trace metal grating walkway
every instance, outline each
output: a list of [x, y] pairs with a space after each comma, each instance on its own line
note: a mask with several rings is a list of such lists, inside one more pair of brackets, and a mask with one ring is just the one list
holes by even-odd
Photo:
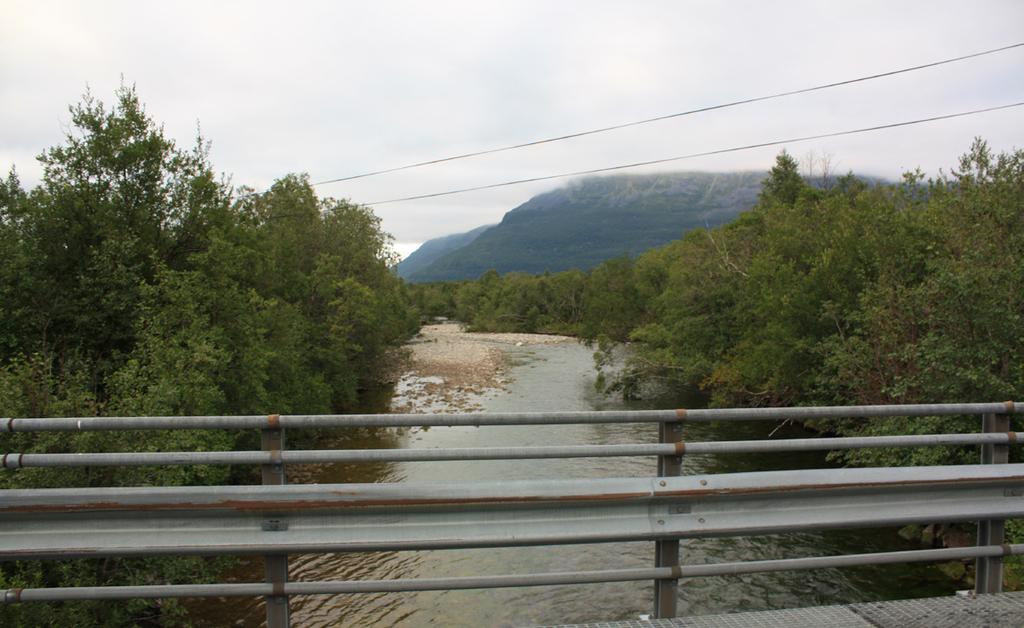
[[635, 620], [558, 626], [553, 628], [827, 628], [1024, 628], [1024, 591], [973, 597], [955, 596], [790, 609], [655, 620]]

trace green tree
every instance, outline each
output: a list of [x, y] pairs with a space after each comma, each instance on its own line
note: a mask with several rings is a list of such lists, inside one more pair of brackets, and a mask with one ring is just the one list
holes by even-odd
[[776, 162], [769, 172], [769, 176], [762, 182], [762, 189], [759, 201], [763, 204], [772, 204], [793, 205], [807, 186], [799, 172], [799, 166], [795, 159], [784, 150], [776, 157]]
[[111, 110], [87, 94], [82, 103], [71, 108], [72, 129], [67, 133], [64, 144], [47, 150], [39, 157], [44, 169], [43, 184], [26, 198], [19, 199], [14, 217], [24, 266], [22, 277], [9, 284], [12, 301], [31, 309], [31, 316], [19, 317], [22, 326], [18, 331], [19, 351], [51, 351], [61, 357], [77, 351], [109, 373], [118, 355], [128, 353], [134, 342], [134, 321], [142, 298], [141, 287], [153, 281], [161, 264], [174, 268], [186, 267], [189, 255], [202, 248], [209, 227], [228, 220], [228, 189], [217, 181], [206, 159], [207, 146], [200, 137], [192, 150], [179, 150], [147, 116], [132, 87], [122, 87]]

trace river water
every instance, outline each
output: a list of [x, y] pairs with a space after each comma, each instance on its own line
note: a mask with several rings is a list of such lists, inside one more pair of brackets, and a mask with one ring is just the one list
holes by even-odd
[[[492, 590], [292, 597], [292, 614], [294, 626], [502, 626], [634, 619], [651, 611], [652, 583], [640, 582]], [[653, 543], [639, 542], [556, 547], [310, 555], [290, 557], [291, 580], [386, 579], [646, 567], [653, 566]], [[951, 594], [958, 585], [931, 564], [765, 574], [684, 580], [680, 582], [679, 614], [705, 614]], [[480, 401], [486, 411], [553, 411], [666, 408], [688, 405], [684, 400], [665, 397], [629, 403], [596, 394], [590, 349], [576, 343], [517, 347], [510, 352], [513, 363], [507, 390], [489, 394]], [[387, 463], [326, 465], [289, 470], [291, 482], [426, 482], [477, 479], [482, 480], [653, 476], [657, 467], [654, 458], [599, 458], [570, 460]], [[316, 447], [328, 448], [453, 447], [658, 442], [656, 425], [586, 425], [582, 426], [438, 427], [426, 429], [352, 430]], [[917, 545], [901, 538], [894, 529], [862, 531], [835, 531], [738, 538], [683, 540], [680, 559], [685, 564], [917, 549]], [[685, 457], [684, 474], [828, 467], [822, 453], [800, 453]], [[252, 599], [209, 600], [190, 606], [197, 621], [207, 625], [261, 626], [263, 619], [262, 602]], [[765, 438], [777, 425], [755, 422], [736, 424], [687, 424], [683, 436], [688, 441]], [[255, 558], [238, 569], [236, 579], [253, 581], [262, 578], [261, 560]], [[782, 427], [775, 437], [807, 436], [796, 427]]]

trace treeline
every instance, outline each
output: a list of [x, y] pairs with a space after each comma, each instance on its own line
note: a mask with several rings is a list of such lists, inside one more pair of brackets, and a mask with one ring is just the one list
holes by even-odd
[[417, 311], [426, 317], [449, 317], [463, 321], [472, 331], [491, 331], [566, 334], [594, 340], [601, 335], [625, 341], [644, 309], [644, 301], [635, 282], [639, 263], [626, 258], [618, 258], [601, 264], [590, 272], [576, 270], [538, 275], [511, 273], [501, 276], [495, 271], [487, 271], [479, 280], [409, 285], [410, 295]]
[[[353, 409], [360, 389], [373, 384], [384, 356], [419, 328], [402, 284], [391, 271], [395, 258], [376, 217], [366, 208], [333, 199], [318, 198], [305, 175], [286, 175], [265, 192], [237, 190], [213, 172], [202, 137], [188, 150], [178, 148], [146, 114], [133, 89], [121, 88], [111, 109], [90, 97], [71, 109], [72, 127], [63, 143], [39, 156], [45, 170], [40, 185], [25, 191], [13, 171], [0, 188], [0, 416], [152, 415], [326, 413]], [[210, 573], [211, 563], [197, 559], [135, 559], [0, 565], [0, 588], [190, 582]], [[4, 436], [5, 452], [134, 451], [259, 448], [254, 434], [217, 432], [154, 432], [142, 434], [15, 434]], [[31, 469], [0, 473], [0, 487], [208, 484], [242, 479], [253, 470], [216, 467], [172, 467], [73, 470]], [[167, 624], [183, 617], [176, 604], [140, 601], [121, 604], [82, 603], [4, 606], [0, 616], [4, 625], [98, 625]]]
[[[455, 317], [480, 330], [568, 333], [593, 341], [632, 342], [634, 358], [611, 385], [631, 395], [652, 378], [702, 389], [715, 405], [772, 405], [951, 402], [1021, 398], [1024, 387], [1024, 151], [995, 155], [979, 139], [950, 174], [926, 182], [918, 172], [906, 175], [901, 183], [870, 185], [850, 174], [824, 186], [807, 184], [791, 156], [782, 152], [765, 181], [757, 205], [723, 227], [691, 231], [681, 239], [634, 259], [614, 259], [587, 273], [576, 271], [536, 276], [488, 273], [476, 281], [412, 286], [413, 300], [424, 314]], [[842, 425], [846, 433], [893, 429], [884, 423]], [[883, 456], [923, 456], [916, 453], [846, 454], [847, 459], [868, 462]], [[950, 419], [943, 428], [961, 432], [977, 426]]]

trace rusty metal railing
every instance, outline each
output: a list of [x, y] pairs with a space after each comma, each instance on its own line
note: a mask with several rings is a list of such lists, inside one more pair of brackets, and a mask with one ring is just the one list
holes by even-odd
[[[260, 429], [262, 450], [229, 452], [7, 453], [0, 460], [3, 468], [218, 464], [261, 464], [263, 486], [171, 487], [16, 490], [0, 491], [0, 560], [60, 559], [77, 556], [206, 555], [265, 555], [266, 583], [64, 588], [9, 590], [0, 595], [2, 602], [173, 597], [264, 596], [270, 628], [289, 625], [289, 595], [478, 588], [640, 580], [655, 581], [654, 613], [661, 618], [675, 615], [678, 579], [718, 575], [901, 562], [977, 559], [977, 592], [1001, 590], [1003, 556], [1024, 553], [1024, 544], [1005, 545], [1003, 521], [1024, 516], [1024, 464], [1008, 464], [1009, 447], [1021, 442], [1009, 423], [1018, 406], [1010, 403], [606, 412], [400, 415], [15, 418], [0, 420], [0, 432], [81, 431], [168, 429]], [[452, 548], [619, 541], [648, 539], [656, 543], [654, 568], [515, 575], [346, 582], [288, 582], [288, 553]], [[285, 450], [285, 429], [303, 427], [586, 424], [659, 423], [659, 444], [388, 450]], [[654, 455], [660, 460], [656, 478], [411, 484], [286, 485], [286, 465], [300, 463], [561, 458]], [[968, 521], [979, 521], [977, 547], [680, 566], [679, 539], [817, 529]], [[867, 469], [836, 469], [679, 476], [684, 455], [944, 445], [980, 445], [982, 465]], [[982, 415], [982, 433], [704, 442], [683, 442], [681, 426], [690, 421], [958, 415]]]

